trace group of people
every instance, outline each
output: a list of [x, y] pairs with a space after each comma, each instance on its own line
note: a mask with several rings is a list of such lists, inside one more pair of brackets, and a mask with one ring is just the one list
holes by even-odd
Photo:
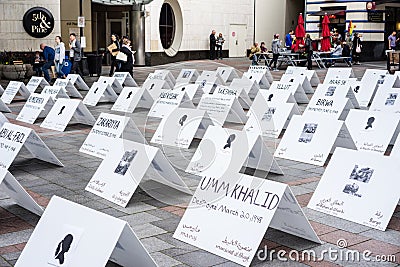
[[221, 33], [220, 32], [218, 36], [216, 36], [216, 31], [214, 30], [213, 29], [209, 37], [210, 47], [210, 54], [209, 56], [210, 60], [220, 59], [222, 60], [223, 59], [222, 52], [222, 48], [225, 41], [224, 37], [223, 39], [223, 34]]
[[[35, 58], [33, 64], [36, 75], [39, 76], [43, 75], [46, 81], [50, 83], [51, 80], [49, 72], [54, 65], [56, 78], [66, 78], [66, 76], [62, 69], [64, 65], [65, 59], [66, 48], [61, 36], [55, 36], [55, 46], [54, 48], [44, 43], [39, 44], [42, 51], [42, 57], [39, 52], [36, 52]], [[111, 67], [109, 75], [112, 76], [115, 70], [118, 71], [128, 72], [133, 76], [134, 52], [131, 48], [131, 42], [127, 36], [122, 37], [120, 42], [117, 34], [111, 34], [111, 41], [115, 48], [106, 52], [111, 54]], [[70, 73], [75, 73], [83, 76], [81, 65], [82, 51], [81, 45], [74, 32], [69, 35], [69, 59], [72, 65]]]

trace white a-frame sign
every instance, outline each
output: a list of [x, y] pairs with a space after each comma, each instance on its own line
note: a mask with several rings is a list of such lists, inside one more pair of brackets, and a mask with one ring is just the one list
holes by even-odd
[[267, 78], [264, 73], [255, 73], [245, 72], [244, 74], [243, 72], [243, 77], [245, 77], [252, 81], [256, 82], [258, 86], [262, 89], [269, 89], [271, 85], [272, 82], [269, 82]]
[[82, 77], [78, 74], [68, 74], [66, 79], [70, 81], [76, 88], [84, 91], [88, 91], [89, 89], [89, 87], [85, 82]]
[[167, 82], [165, 80], [157, 79], [148, 79], [143, 83], [142, 88], [148, 91], [154, 100], [155, 99], [156, 99], [162, 91], [166, 89], [170, 89]]
[[5, 117], [0, 111], [0, 129], [2, 127], [4, 123], [8, 122], [10, 121], [6, 118], [8, 117]]
[[195, 69], [182, 69], [178, 76], [176, 80], [176, 85], [183, 84], [194, 83], [197, 79], [199, 75], [198, 71]]
[[31, 93], [25, 86], [22, 82], [12, 81], [10, 81], [0, 99], [6, 104], [10, 104], [16, 97], [17, 93], [20, 93], [21, 97], [18, 99], [24, 100], [28, 99], [28, 98]]
[[66, 91], [63, 87], [59, 86], [47, 86], [42, 90], [41, 95], [48, 95], [52, 98], [54, 99], [63, 98], [69, 98], [69, 97]]
[[308, 80], [307, 76], [299, 74], [300, 75], [290, 75], [284, 74], [281, 78], [281, 80], [279, 81], [286, 83], [296, 83], [300, 84], [306, 94], [313, 94], [314, 92], [314, 91], [309, 80]]
[[314, 95], [307, 106], [303, 114], [313, 114], [317, 115], [326, 116], [333, 119], [345, 120], [350, 110], [354, 108], [349, 98], [343, 98], [340, 96], [324, 96]]
[[132, 196], [142, 180], [152, 180], [168, 186], [185, 193], [191, 194], [191, 192], [187, 187], [175, 170], [169, 163], [162, 152], [158, 148], [122, 139], [115, 139], [111, 148], [108, 154], [105, 158], [88, 184], [85, 190], [97, 195], [123, 207], [127, 206]]
[[235, 89], [237, 88], [232, 88], [229, 86], [216, 86], [218, 87], [214, 90], [213, 95], [217, 95], [216, 96], [220, 95], [224, 96], [225, 95], [234, 95], [238, 100], [241, 105], [244, 109], [249, 109], [252, 103], [252, 102], [246, 91], [243, 90], [243, 88]]
[[39, 205], [37, 203], [26, 191], [11, 173], [6, 170], [7, 169], [0, 168], [0, 191], [4, 192], [20, 206], [24, 208], [37, 215], [41, 216], [43, 212], [43, 208]]
[[280, 82], [274, 81], [271, 85], [270, 89], [268, 90], [273, 93], [275, 91], [284, 90], [288, 91], [294, 95], [294, 97], [299, 104], [308, 104], [309, 100], [302, 86], [298, 83], [292, 83]]
[[356, 95], [358, 101], [361, 107], [366, 108], [367, 108], [371, 101], [374, 97], [378, 87], [384, 83], [386, 75], [388, 77], [387, 70], [383, 70], [367, 69], [362, 78], [360, 84], [359, 92]]
[[16, 157], [23, 146], [36, 158], [59, 166], [64, 166], [53, 153], [35, 132], [34, 130], [21, 126], [9, 123], [4, 123], [0, 131], [0, 168], [8, 169]]
[[16, 263], [16, 267], [39, 266], [106, 266], [108, 259], [122, 266], [127, 266], [142, 267], [140, 266], [156, 267], [156, 264], [131, 228], [127, 222], [56, 196], [53, 196]]
[[216, 71], [220, 76], [225, 83], [230, 82], [232, 82], [232, 80], [239, 77], [237, 73], [235, 68], [231, 67], [218, 67]]
[[116, 78], [119, 83], [124, 87], [138, 87], [138, 85], [129, 72], [115, 72], [113, 76], [115, 78]]
[[166, 117], [174, 110], [179, 107], [186, 108], [195, 108], [192, 102], [187, 95], [185, 91], [163, 90], [158, 97], [154, 102], [148, 114], [149, 117], [153, 117], [162, 118]]
[[131, 118], [112, 114], [105, 113], [101, 113], [92, 129], [81, 147], [79, 151], [84, 153], [104, 159], [107, 155], [114, 143], [114, 139], [121, 138], [128, 140], [134, 141], [140, 143], [147, 143], [144, 137], [135, 124]]
[[79, 123], [89, 125], [94, 125], [96, 120], [81, 100], [73, 99], [69, 99], [60, 98], [56, 102], [45, 119], [40, 126], [41, 127], [63, 132], [73, 118], [77, 121], [71, 123]]
[[195, 83], [198, 84], [200, 84], [202, 89], [204, 92], [204, 93], [208, 94], [213, 92], [217, 85], [225, 85], [225, 83], [217, 72], [211, 71], [203, 71], [202, 73], [197, 79]]
[[111, 110], [116, 111], [127, 113], [133, 113], [136, 108], [141, 108], [150, 109], [154, 102], [154, 100], [150, 94], [145, 88], [141, 87], [125, 87], [122, 91], [115, 102]]
[[1, 96], [4, 92], [4, 89], [0, 84], [0, 94]]
[[220, 176], [227, 172], [239, 172], [244, 167], [249, 167], [255, 169], [279, 174], [283, 174], [282, 170], [264, 144], [259, 134], [250, 133], [243, 131], [228, 129], [223, 128], [219, 126], [209, 126], [187, 168], [186, 172], [202, 176]]
[[357, 98], [355, 97], [355, 93], [350, 85], [340, 85], [320, 84], [315, 91], [313, 97], [335, 97], [342, 98], [342, 99], [346, 98], [350, 99], [351, 102], [354, 108], [359, 109], [360, 107]]
[[202, 89], [200, 84], [180, 84], [178, 85], [171, 90], [176, 91], [185, 91], [189, 98], [193, 103], [198, 104], [204, 92]]
[[176, 81], [174, 76], [172, 74], [170, 70], [165, 70], [166, 69], [162, 70], [155, 70], [154, 73], [149, 75], [156, 79], [162, 79], [166, 81], [167, 81], [170, 86], [171, 90], [175, 85]]
[[3, 101], [0, 97], [0, 111], [3, 112], [10, 113], [12, 112], [8, 107]]
[[202, 138], [209, 125], [213, 125], [212, 120], [208, 117], [207, 112], [200, 110], [196, 109], [178, 108], [172, 112], [169, 116], [163, 119], [160, 123], [150, 142], [165, 145], [178, 147], [185, 148], [189, 148], [191, 143], [194, 138]]
[[114, 77], [110, 77], [100, 76], [100, 78], [98, 80], [99, 83], [102, 83], [109, 84], [114, 91], [118, 94], [121, 93], [121, 92], [123, 88], [119, 81]]
[[390, 113], [400, 113], [400, 89], [398, 88], [380, 88], [382, 89], [378, 90], [372, 102], [369, 110], [374, 111], [382, 111]]
[[34, 93], [39, 87], [43, 89], [45, 86], [49, 86], [49, 83], [43, 78], [45, 77], [39, 77], [33, 76], [26, 85], [26, 88], [32, 93]]
[[337, 217], [383, 231], [385, 230], [394, 212], [399, 200], [398, 189], [400, 185], [400, 181], [395, 174], [400, 173], [400, 168], [397, 159], [377, 154], [372, 154], [368, 152], [358, 151], [338, 148], [334, 153], [308, 205], [309, 208]]
[[[300, 111], [296, 103], [286, 103], [286, 100], [281, 101], [267, 101], [261, 91], [255, 99], [248, 114], [249, 119], [244, 127], [245, 131], [257, 133], [263, 136], [270, 138], [278, 138], [283, 129], [287, 129], [286, 128], [290, 120], [293, 115], [300, 115]], [[268, 90], [264, 90], [262, 91], [268, 92]]]
[[174, 234], [175, 238], [244, 266], [249, 266], [268, 228], [271, 227], [282, 231], [317, 243], [321, 242], [301, 208], [288, 185], [277, 182], [236, 173], [228, 173], [221, 177], [214, 176], [204, 177], [198, 186], [191, 201]]
[[273, 82], [273, 77], [270, 71], [268, 66], [249, 66], [248, 71], [246, 72], [253, 74], [261, 74], [265, 75], [265, 76], [270, 84]]
[[336, 147], [343, 147], [352, 149], [356, 149], [354, 142], [344, 122], [337, 120], [328, 120], [324, 117], [316, 115], [304, 115], [302, 116], [293, 116], [283, 137], [275, 153], [276, 157], [302, 162], [314, 165], [323, 166], [328, 158], [329, 154], [333, 152]]
[[229, 86], [229, 88], [235, 89], [237, 90], [241, 89], [245, 91], [251, 99], [254, 99], [257, 95], [258, 91], [259, 93], [260, 88], [257, 82], [253, 80], [248, 79], [248, 78], [244, 76], [241, 78], [237, 78], [233, 79], [233, 80]]
[[68, 95], [68, 96], [76, 98], [82, 98], [82, 96], [80, 93], [71, 81], [67, 79], [63, 79], [59, 78], [54, 82], [53, 86], [59, 86], [63, 88]]
[[106, 83], [94, 82], [92, 86], [85, 97], [82, 102], [86, 105], [91, 106], [95, 106], [100, 102], [115, 102], [118, 97], [114, 90], [112, 89], [110, 85]]
[[229, 122], [243, 124], [246, 122], [247, 118], [244, 112], [242, 107], [238, 101], [237, 97], [234, 95], [214, 95], [204, 94], [201, 99], [196, 109], [206, 111], [215, 124], [223, 125], [225, 122]]
[[32, 93], [23, 107], [18, 116], [16, 120], [31, 124], [35, 123], [36, 119], [46, 117], [49, 112], [54, 104], [54, 100], [48, 95], [44, 95], [36, 93]]
[[329, 82], [333, 79], [346, 79], [353, 78], [355, 77], [354, 72], [352, 68], [329, 68], [325, 77], [324, 82], [325, 83]]

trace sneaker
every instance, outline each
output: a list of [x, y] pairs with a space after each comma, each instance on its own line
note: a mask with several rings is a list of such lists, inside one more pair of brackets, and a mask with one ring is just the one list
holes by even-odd
[[279, 70], [275, 68], [275, 69], [272, 70], [275, 72], [279, 72]]

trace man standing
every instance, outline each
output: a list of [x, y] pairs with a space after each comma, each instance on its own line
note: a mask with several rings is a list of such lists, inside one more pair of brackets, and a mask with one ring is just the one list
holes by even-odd
[[288, 34], [286, 35], [285, 40], [285, 45], [286, 49], [290, 51], [292, 46], [293, 40], [292, 36], [294, 32], [292, 31], [294, 30], [290, 30]]
[[305, 41], [305, 50], [307, 54], [307, 69], [310, 70], [312, 69], [312, 57], [313, 53], [312, 40], [309, 33], [308, 35], [307, 33]]
[[51, 80], [49, 74], [49, 68], [50, 70], [51, 66], [54, 66], [55, 50], [52, 48], [43, 43], [41, 43], [40, 46], [40, 48], [43, 52], [43, 57], [45, 61], [44, 65], [42, 66], [42, 70], [44, 74], [44, 77], [47, 82], [50, 82]]
[[216, 56], [216, 36], [215, 38], [216, 31], [214, 30], [212, 30], [212, 34], [211, 32], [209, 39], [210, 39], [210, 60], [214, 60]]
[[69, 48], [70, 46], [69, 57], [72, 64], [71, 73], [76, 73], [83, 77], [83, 74], [80, 66], [81, 56], [81, 46], [80, 42], [76, 39], [76, 35], [75, 33], [71, 33], [70, 36], [70, 41]]
[[389, 49], [390, 50], [396, 50], [396, 44], [399, 40], [400, 39], [395, 37], [397, 37], [397, 35], [396, 31], [393, 31], [391, 35], [388, 37]]

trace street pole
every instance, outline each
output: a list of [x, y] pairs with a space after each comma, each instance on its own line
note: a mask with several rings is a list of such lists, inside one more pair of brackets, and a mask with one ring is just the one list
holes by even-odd
[[[83, 15], [83, 0], [79, 0], [79, 16], [82, 17]], [[80, 27], [80, 41], [82, 44], [82, 38], [84, 33], [83, 28], [84, 27]], [[83, 57], [83, 48], [81, 48], [81, 51]]]

